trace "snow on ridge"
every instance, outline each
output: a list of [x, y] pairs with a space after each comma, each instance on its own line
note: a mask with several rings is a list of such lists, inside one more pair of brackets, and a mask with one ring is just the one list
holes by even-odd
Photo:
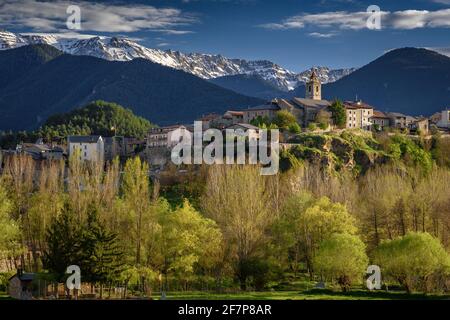
[[[267, 60], [258, 60], [250, 61], [242, 59], [230, 59], [220, 55], [196, 53], [183, 53], [178, 51], [147, 48], [130, 39], [118, 37], [112, 37], [72, 34], [40, 34], [32, 33], [16, 34], [6, 31], [0, 31], [0, 50], [10, 49], [29, 44], [45, 43], [53, 46], [66, 53], [76, 55], [87, 55], [113, 61], [129, 61], [136, 58], [143, 58], [159, 64], [188, 72], [204, 79], [208, 79], [239, 74], [257, 75], [284, 91], [292, 90], [307, 81], [312, 69], [297, 74]], [[334, 82], [354, 71], [354, 69], [347, 69], [331, 70], [326, 67], [315, 67], [316, 72], [323, 83]]]

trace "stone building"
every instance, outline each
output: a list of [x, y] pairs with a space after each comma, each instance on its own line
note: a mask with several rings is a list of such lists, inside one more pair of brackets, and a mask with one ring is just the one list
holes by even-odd
[[249, 123], [253, 120], [259, 117], [264, 118], [266, 118], [270, 120], [274, 118], [276, 114], [276, 112], [281, 110], [281, 109], [277, 104], [277, 103], [273, 101], [264, 105], [253, 107], [243, 110], [243, 122], [245, 123]]
[[169, 148], [174, 145], [175, 145], [180, 141], [174, 141], [173, 136], [175, 132], [179, 133], [183, 135], [191, 135], [189, 131], [186, 126], [182, 125], [171, 125], [173, 126], [159, 127], [155, 128], [151, 128], [147, 135], [146, 142], [146, 148], [148, 149], [158, 147], [164, 147]]
[[373, 111], [373, 117], [372, 115], [371, 121], [373, 125], [377, 125], [381, 130], [385, 128], [385, 127], [389, 127], [390, 123], [389, 117], [384, 113], [380, 111], [376, 110]]
[[31, 300], [33, 297], [33, 281], [35, 278], [35, 274], [31, 273], [24, 273], [19, 269], [16, 274], [9, 278], [8, 283], [8, 295], [14, 299], [23, 300]]
[[349, 101], [344, 102], [344, 106], [346, 110], [347, 120], [346, 118], [346, 129], [356, 129], [371, 130], [372, 123], [371, 119], [374, 113], [374, 108], [360, 100], [355, 102]]
[[395, 112], [390, 112], [386, 114], [389, 117], [390, 121], [390, 126], [396, 128], [403, 129], [407, 127], [407, 122], [408, 124], [407, 117], [407, 116], [401, 113]]
[[419, 118], [414, 118], [416, 119], [409, 124], [408, 123], [408, 128], [409, 128], [411, 132], [417, 132], [419, 131], [424, 134], [428, 134], [429, 132], [429, 121], [427, 118], [421, 117]]
[[177, 137], [174, 135], [179, 135], [187, 138], [192, 140], [193, 134], [189, 131], [187, 127], [183, 125], [173, 125], [164, 127], [152, 128], [147, 135], [146, 142], [146, 148], [145, 152], [148, 163], [152, 166], [158, 166], [162, 168], [167, 164], [170, 159], [170, 152], [172, 147], [179, 143], [181, 139], [174, 139]]
[[124, 137], [118, 136], [115, 136], [111, 137], [104, 137], [104, 150], [105, 154], [104, 156], [104, 160], [109, 162], [113, 161], [116, 157], [124, 157]]
[[317, 76], [315, 70], [313, 70], [309, 80], [306, 84], [306, 91], [305, 98], [307, 99], [318, 100], [322, 100], [321, 89], [321, 84], [320, 80]]

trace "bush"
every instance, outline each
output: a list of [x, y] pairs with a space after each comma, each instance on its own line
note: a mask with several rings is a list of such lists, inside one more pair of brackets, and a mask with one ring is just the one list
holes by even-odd
[[381, 128], [379, 124], [374, 124], [373, 123], [372, 128], [375, 132], [380, 132], [381, 130]]
[[427, 171], [431, 170], [432, 164], [432, 158], [430, 153], [426, 151], [412, 140], [402, 135], [396, 135], [391, 138], [388, 144], [387, 148], [387, 152], [392, 155], [394, 159], [400, 159], [404, 160], [407, 165], [417, 165]]
[[250, 284], [253, 287], [258, 291], [262, 291], [266, 286], [269, 281], [269, 272], [270, 268], [268, 263], [264, 260], [256, 258], [250, 258], [240, 262], [239, 269], [238, 277], [240, 278], [241, 285], [241, 289], [245, 290], [247, 285], [243, 285], [242, 279], [246, 279]]
[[8, 283], [9, 278], [15, 274], [15, 272], [2, 272], [4, 273], [0, 273], [0, 292], [5, 292], [7, 291]]
[[405, 236], [393, 240], [382, 242], [375, 252], [375, 263], [381, 267], [384, 275], [396, 280], [409, 292], [421, 289], [426, 292], [431, 290], [436, 292], [437, 286], [432, 280], [450, 275], [450, 257], [439, 241], [428, 233], [410, 233]]
[[298, 123], [294, 123], [289, 126], [289, 132], [294, 134], [298, 134], [301, 133], [301, 128], [299, 124]]
[[311, 131], [315, 131], [317, 129], [317, 125], [315, 123], [311, 123], [308, 125], [308, 129]]
[[327, 278], [336, 280], [344, 292], [349, 290], [350, 287], [354, 282], [362, 279], [368, 264], [368, 258], [365, 251], [365, 245], [357, 236], [343, 233], [345, 234], [334, 234], [320, 244], [319, 249], [314, 259], [314, 264], [317, 272], [318, 272]]
[[280, 128], [285, 129], [289, 129], [291, 125], [297, 124], [297, 120], [295, 116], [293, 114], [286, 110], [282, 110], [277, 112], [273, 122]]
[[438, 165], [441, 166], [446, 166], [450, 168], [450, 139], [437, 136], [433, 137], [432, 144], [432, 148], [431, 152], [433, 157]]

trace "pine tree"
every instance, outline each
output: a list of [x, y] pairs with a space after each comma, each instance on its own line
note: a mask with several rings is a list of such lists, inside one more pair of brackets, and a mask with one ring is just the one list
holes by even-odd
[[101, 287], [100, 295], [102, 296], [103, 285], [114, 281], [118, 279], [124, 269], [124, 255], [121, 247], [119, 246], [116, 234], [106, 229], [100, 222], [96, 208], [91, 208], [88, 216], [88, 220], [83, 232], [81, 246], [81, 256], [82, 274], [84, 274], [84, 279], [92, 283], [100, 283]]
[[345, 128], [346, 122], [347, 120], [346, 111], [341, 101], [339, 100], [335, 100], [330, 107], [330, 108], [332, 114], [332, 118], [335, 125], [339, 128]]
[[79, 265], [81, 253], [80, 252], [81, 234], [79, 225], [76, 223], [73, 212], [67, 203], [61, 215], [52, 222], [47, 231], [46, 240], [47, 244], [47, 248], [44, 252], [43, 263], [45, 268], [53, 274], [56, 281], [60, 282], [65, 279], [67, 267], [71, 265]]

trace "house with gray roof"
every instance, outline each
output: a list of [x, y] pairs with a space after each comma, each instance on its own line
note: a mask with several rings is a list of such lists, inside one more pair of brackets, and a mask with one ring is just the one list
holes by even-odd
[[243, 122], [245, 123], [249, 123], [253, 120], [259, 117], [263, 118], [272, 119], [275, 117], [277, 111], [280, 111], [281, 109], [277, 104], [273, 102], [270, 102], [263, 105], [261, 105], [253, 107], [243, 110]]
[[79, 160], [83, 162], [86, 161], [103, 163], [105, 153], [104, 140], [101, 136], [95, 135], [90, 136], [68, 136], [68, 152], [69, 158], [75, 156], [79, 158]]
[[20, 269], [18, 269], [16, 274], [12, 276], [8, 279], [8, 295], [14, 299], [23, 300], [31, 300], [33, 297], [33, 282], [37, 276], [33, 273], [25, 273]]
[[389, 112], [386, 114], [390, 120], [390, 126], [393, 127], [402, 129], [407, 127], [407, 120], [408, 116], [401, 113], [395, 112]]

